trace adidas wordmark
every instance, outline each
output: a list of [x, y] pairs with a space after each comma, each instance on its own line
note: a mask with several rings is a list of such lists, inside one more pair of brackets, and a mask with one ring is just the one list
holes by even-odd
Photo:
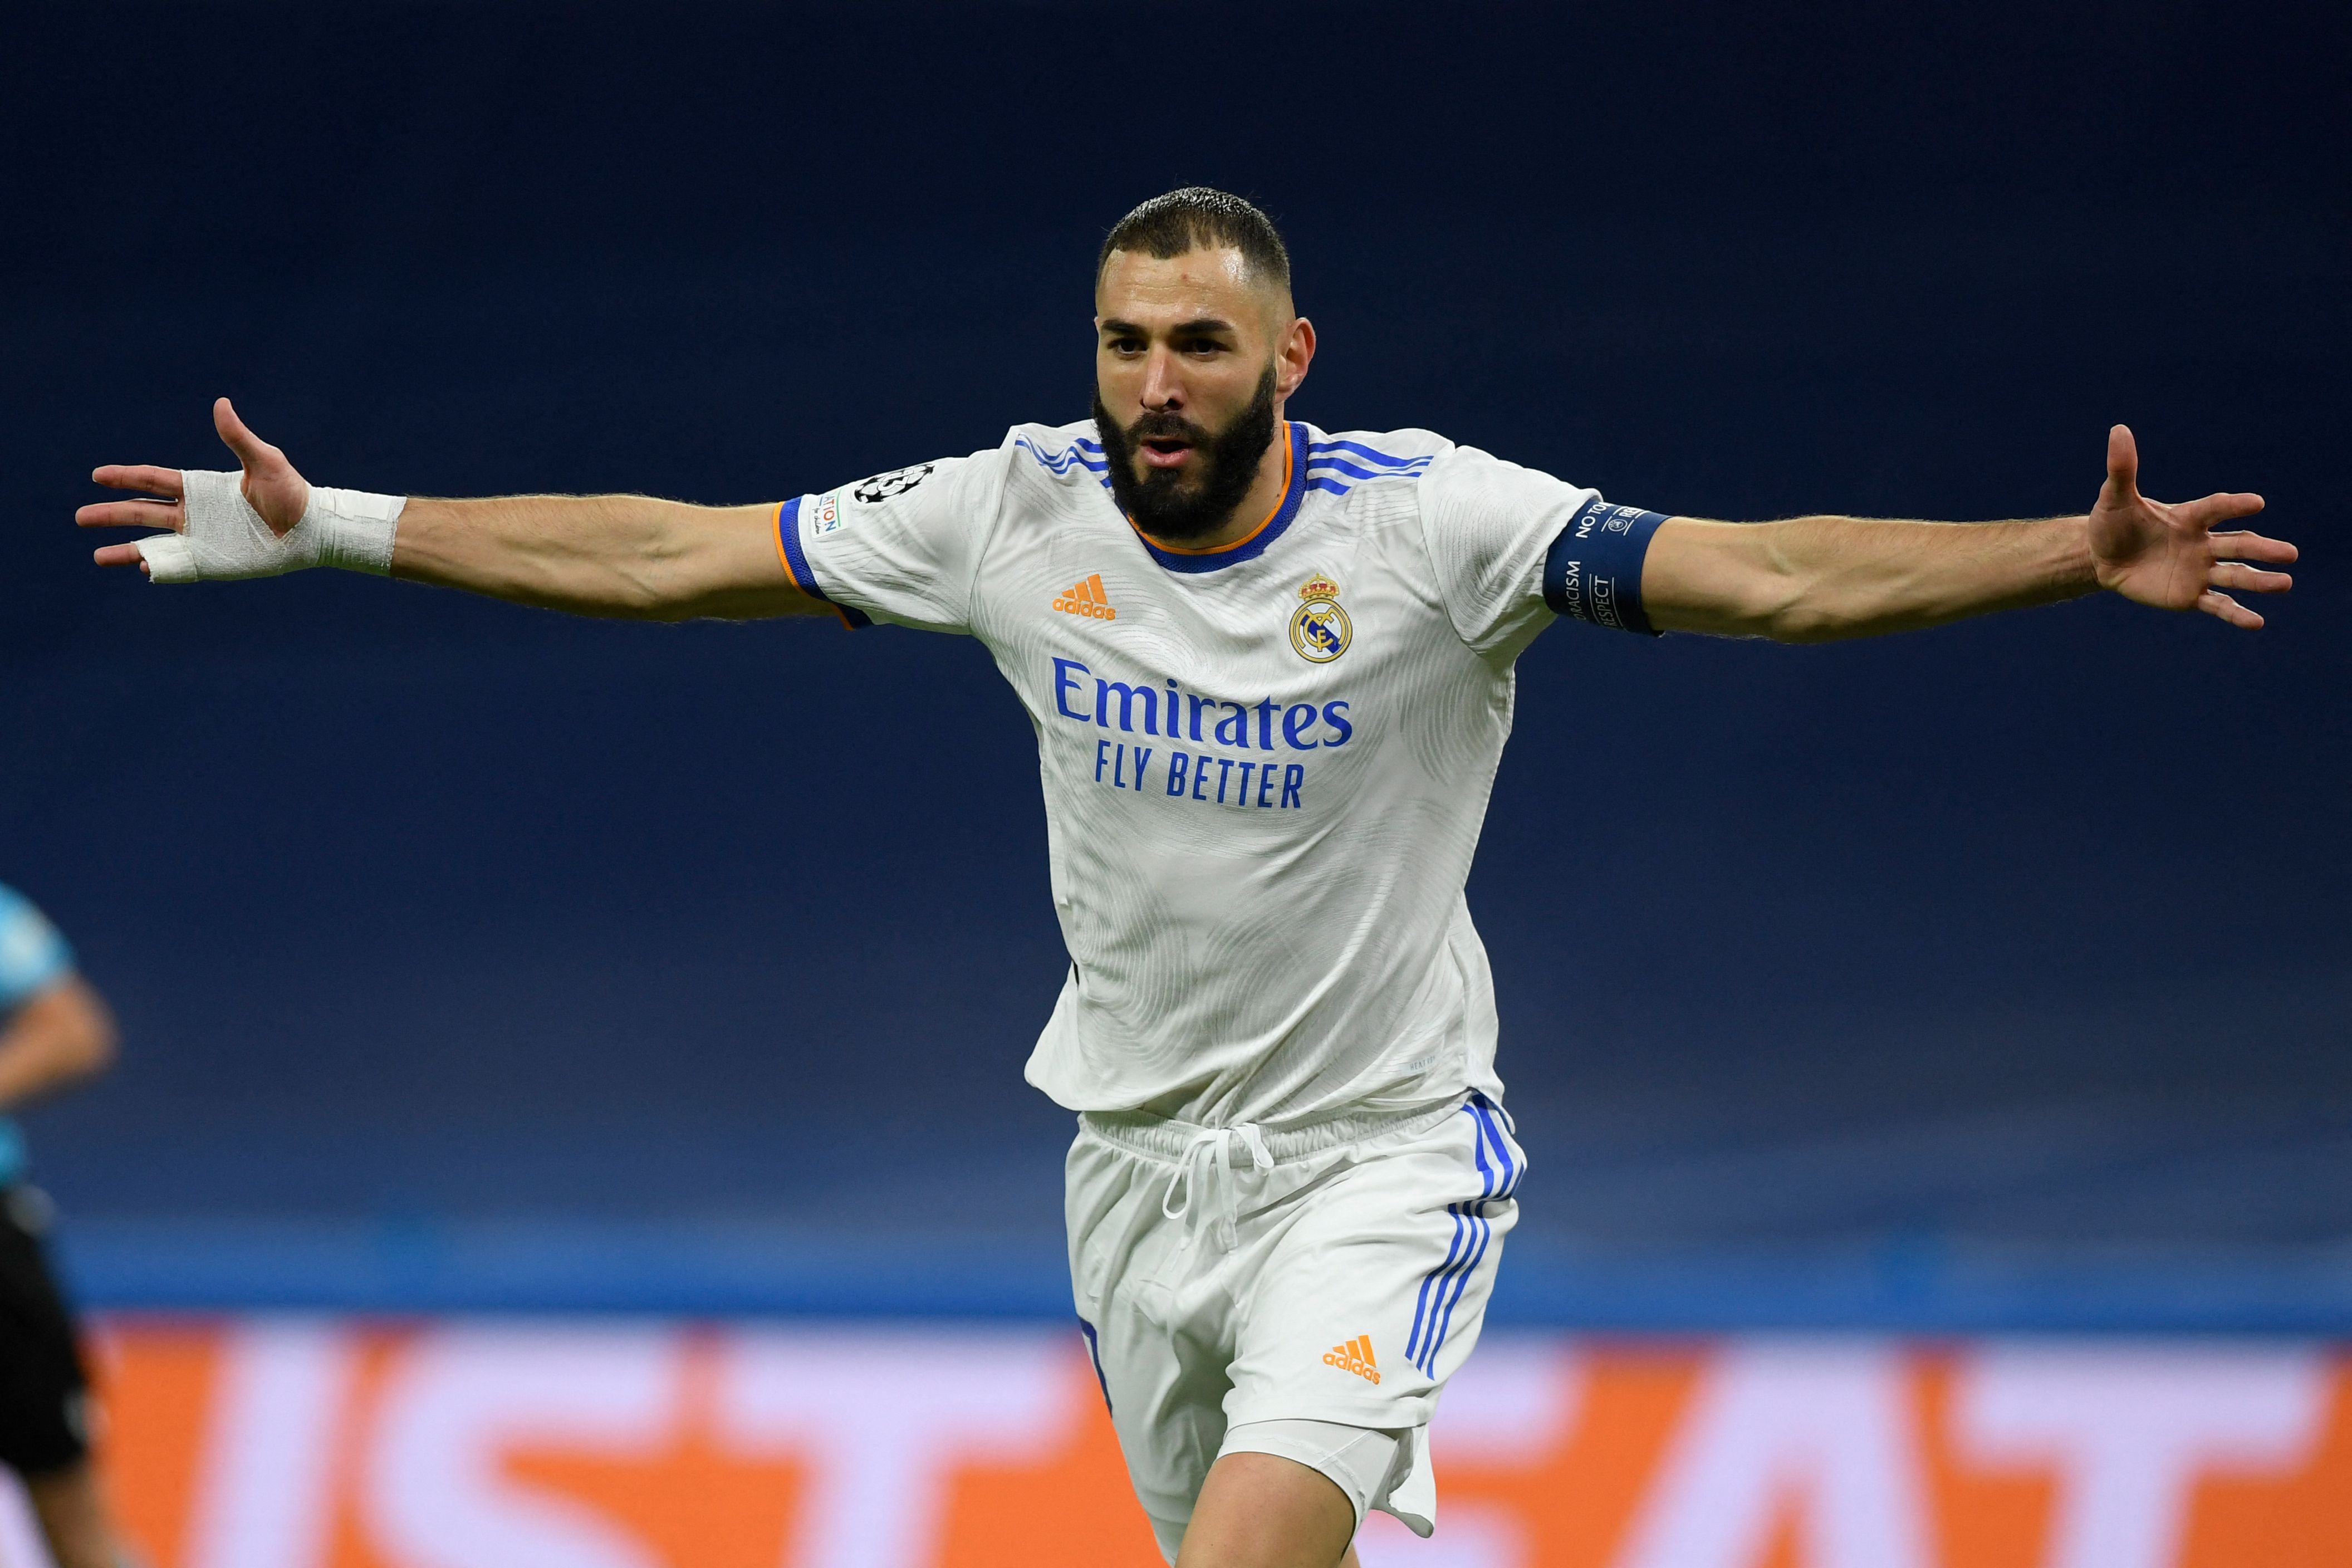
[[1326, 1364], [1336, 1366], [1363, 1377], [1377, 1385], [1381, 1380], [1368, 1334], [1360, 1336], [1326, 1352], [1322, 1359]]
[[1117, 611], [1108, 604], [1100, 574], [1096, 574], [1076, 584], [1052, 603], [1053, 610], [1108, 621], [1117, 619]]

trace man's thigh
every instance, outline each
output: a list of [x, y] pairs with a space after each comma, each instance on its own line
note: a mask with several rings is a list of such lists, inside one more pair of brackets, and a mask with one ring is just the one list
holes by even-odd
[[1478, 1100], [1433, 1129], [1387, 1146], [1370, 1144], [1303, 1203], [1248, 1286], [1230, 1373], [1234, 1387], [1225, 1406], [1229, 1430], [1266, 1423], [1313, 1421], [1403, 1435], [1407, 1448], [1391, 1497], [1370, 1499], [1425, 1533], [1433, 1519], [1434, 1492], [1426, 1460], [1425, 1428], [1443, 1386], [1475, 1345], [1506, 1236], [1517, 1221], [1516, 1184], [1525, 1161], [1497, 1110]]
[[1165, 1219], [1160, 1209], [1171, 1167], [1082, 1133], [1070, 1153], [1066, 1195], [1074, 1297], [1136, 1492], [1171, 1555], [1203, 1483], [1237, 1425], [1319, 1421], [1397, 1435], [1405, 1447], [1392, 1510], [1425, 1532], [1434, 1510], [1423, 1433], [1438, 1391], [1475, 1342], [1504, 1237], [1517, 1217], [1513, 1193], [1523, 1160], [1498, 1110], [1479, 1102], [1412, 1133], [1370, 1140], [1273, 1172], [1249, 1201], [1237, 1250], [1221, 1249], [1207, 1227]]
[[1226, 1454], [1216, 1462], [1202, 1488], [1192, 1518], [1181, 1540], [1176, 1568], [1341, 1568], [1359, 1521], [1359, 1512], [1338, 1487], [1312, 1468], [1286, 1458], [1251, 1451]]
[[1226, 1258], [1204, 1239], [1160, 1213], [1169, 1168], [1083, 1134], [1069, 1154], [1066, 1197], [1075, 1302], [1134, 1490], [1170, 1558], [1224, 1437], [1231, 1351], [1231, 1295], [1222, 1276]]

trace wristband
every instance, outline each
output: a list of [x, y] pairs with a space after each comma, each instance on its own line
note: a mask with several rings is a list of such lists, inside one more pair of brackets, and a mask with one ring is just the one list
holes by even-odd
[[1666, 519], [1664, 514], [1607, 503], [1595, 497], [1576, 512], [1549, 548], [1545, 561], [1542, 583], [1545, 602], [1556, 614], [1621, 630], [1657, 637], [1642, 608], [1640, 591], [1643, 563], [1653, 535]]
[[382, 575], [390, 573], [396, 526], [406, 498], [311, 485], [301, 520], [281, 538], [244, 499], [241, 472], [183, 470], [183, 530], [138, 542], [151, 581], [161, 584], [237, 579], [274, 575], [314, 566], [330, 566]]

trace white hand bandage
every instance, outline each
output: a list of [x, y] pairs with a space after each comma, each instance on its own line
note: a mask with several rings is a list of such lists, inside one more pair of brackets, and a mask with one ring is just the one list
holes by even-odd
[[183, 471], [184, 530], [144, 539], [138, 545], [152, 582], [162, 584], [270, 576], [313, 566], [330, 566], [385, 575], [391, 568], [395, 528], [406, 499], [311, 485], [302, 519], [280, 538], [243, 497], [240, 472]]

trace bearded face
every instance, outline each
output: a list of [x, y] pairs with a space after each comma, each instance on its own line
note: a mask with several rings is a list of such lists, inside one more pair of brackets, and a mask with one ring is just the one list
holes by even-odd
[[1147, 412], [1122, 428], [1096, 395], [1092, 408], [1115, 500], [1139, 529], [1154, 538], [1178, 544], [1205, 537], [1226, 524], [1250, 489], [1275, 433], [1276, 366], [1268, 363], [1251, 402], [1221, 430], [1213, 431], [1174, 412]]

